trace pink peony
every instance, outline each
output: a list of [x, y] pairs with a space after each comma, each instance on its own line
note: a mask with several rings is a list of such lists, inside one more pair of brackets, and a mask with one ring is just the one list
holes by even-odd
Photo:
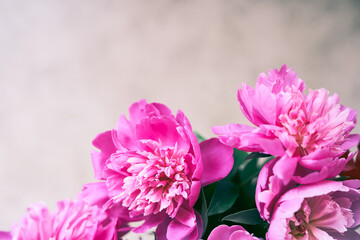
[[245, 84], [238, 90], [238, 98], [242, 112], [257, 127], [235, 124], [213, 127], [214, 133], [218, 135], [221, 141], [226, 144], [244, 151], [262, 152], [277, 156], [287, 155], [298, 159], [300, 165], [308, 169], [321, 172], [322, 176], [326, 175], [324, 171], [336, 166], [341, 171], [348, 159], [338, 158], [350, 148], [356, 145], [360, 138], [359, 134], [349, 134], [356, 124], [356, 111], [339, 104], [339, 99], [337, 95], [329, 96], [329, 92], [325, 89], [313, 90], [309, 89], [307, 96], [303, 93], [305, 86], [304, 82], [298, 78], [295, 72], [284, 65], [280, 70], [271, 70], [268, 75], [260, 74], [255, 90]]
[[92, 204], [98, 204], [106, 208], [118, 205], [128, 208], [131, 216], [146, 221], [133, 232], [143, 232], [161, 223], [157, 231], [157, 239], [184, 239], [187, 235], [192, 239], [200, 238], [202, 233], [198, 227], [202, 224], [201, 217], [192, 209], [198, 198], [201, 186], [207, 185], [224, 177], [229, 173], [233, 165], [232, 148], [222, 144], [216, 139], [210, 139], [199, 144], [188, 120], [180, 110], [175, 117], [165, 105], [157, 103], [148, 104], [144, 99], [131, 105], [129, 109], [130, 115], [130, 121], [123, 114], [119, 119], [116, 130], [108, 131], [98, 135], [93, 142], [94, 146], [98, 148], [101, 152], [93, 151], [92, 156], [96, 179], [104, 181], [85, 185], [83, 196]]
[[105, 211], [95, 206], [90, 206], [80, 199], [76, 201], [65, 200], [57, 202], [57, 210], [51, 214], [44, 204], [40, 203], [35, 204], [27, 209], [27, 214], [23, 217], [21, 222], [13, 226], [11, 232], [0, 232], [0, 239], [5, 240], [36, 240], [47, 240], [51, 239], [62, 240], [77, 240], [81, 239], [88, 240], [117, 240], [119, 235], [120, 237], [130, 230], [125, 221], [117, 217], [122, 209], [113, 209]]
[[360, 239], [360, 235], [353, 229], [360, 225], [360, 180], [352, 180], [340, 182], [324, 180], [318, 183], [300, 186], [290, 190], [283, 195], [276, 203], [273, 214], [271, 218], [270, 225], [267, 235], [267, 239], [272, 240], [300, 239], [317, 240], [317, 239], [328, 240], [340, 239], [345, 240]]
[[328, 165], [317, 171], [308, 169], [298, 164], [298, 158], [292, 158], [286, 155], [279, 157], [273, 159], [264, 165], [259, 174], [256, 189], [256, 194], [255, 198], [257, 207], [261, 217], [265, 220], [269, 220], [272, 212], [273, 206], [280, 196], [288, 190], [294, 187], [299, 183], [304, 184], [314, 183], [328, 178], [332, 178], [338, 175], [344, 167], [346, 163], [355, 155], [353, 153], [345, 158], [331, 158], [324, 156], [324, 159], [318, 159], [319, 164], [322, 162]]
[[253, 236], [246, 231], [243, 227], [236, 225], [230, 227], [226, 225], [219, 225], [219, 226], [214, 229], [213, 229], [208, 238], [208, 240], [259, 240], [259, 238]]
[[238, 98], [243, 114], [257, 127], [235, 124], [213, 127], [214, 133], [218, 135], [221, 141], [230, 146], [246, 151], [267, 153], [278, 157], [272, 160], [261, 170], [258, 180], [256, 194], [256, 201], [258, 209], [262, 218], [268, 221], [271, 216], [272, 208], [281, 194], [293, 187], [298, 183], [303, 184], [313, 183], [337, 176], [344, 168], [348, 161], [352, 159], [355, 153], [351, 153], [346, 157], [341, 157], [348, 149], [356, 145], [360, 138], [359, 134], [349, 134], [356, 124], [356, 111], [338, 104], [339, 100], [336, 94], [330, 97], [326, 89], [310, 90], [308, 96], [303, 93], [305, 86], [303, 81], [298, 78], [295, 72], [284, 65], [280, 70], [271, 70], [268, 75], [260, 74], [255, 90], [243, 83], [243, 88], [238, 90]]

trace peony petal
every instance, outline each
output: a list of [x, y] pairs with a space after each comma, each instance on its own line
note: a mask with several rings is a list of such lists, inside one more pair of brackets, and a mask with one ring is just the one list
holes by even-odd
[[178, 145], [179, 148], [187, 152], [189, 147], [188, 143], [181, 137], [177, 130], [177, 123], [173, 117], [163, 116], [155, 118], [144, 118], [139, 125], [136, 126], [136, 130], [138, 139], [144, 139], [148, 140], [148, 139], [160, 142], [164, 147]]
[[208, 240], [229, 240], [231, 235], [236, 231], [244, 231], [246, 230], [242, 227], [238, 225], [235, 225], [230, 227], [226, 225], [220, 225], [213, 229], [208, 238]]
[[102, 180], [104, 176], [103, 175], [103, 170], [104, 170], [107, 159], [111, 156], [111, 154], [117, 150], [112, 140], [112, 135], [111, 131], [106, 131], [96, 136], [92, 143], [96, 148], [100, 149], [100, 152], [96, 151], [92, 151], [91, 156], [94, 169], [95, 178], [98, 180]]
[[107, 187], [105, 182], [97, 182], [95, 183], [91, 183], [85, 184], [81, 193], [80, 194], [81, 198], [90, 205], [95, 205], [102, 206], [108, 199], [108, 192]]
[[270, 220], [274, 205], [281, 195], [290, 189], [296, 186], [296, 182], [292, 180], [297, 164], [297, 159], [289, 157], [285, 155], [281, 158], [277, 157], [273, 159], [264, 165], [259, 174], [256, 189], [256, 193], [255, 198], [257, 207], [261, 217], [265, 220], [269, 221]]
[[336, 233], [329, 233], [330, 236], [334, 238], [332, 239], [341, 240], [355, 240], [360, 239], [360, 234], [355, 231], [356, 230], [350, 229], [349, 230], [342, 234]]
[[167, 232], [168, 226], [172, 219], [168, 217], [164, 220], [164, 221], [157, 226], [155, 234], [156, 234], [156, 236], [157, 240], [168, 240], [166, 236], [167, 234]]
[[238, 124], [228, 124], [223, 126], [212, 126], [212, 130], [219, 138], [221, 142], [227, 145], [244, 151], [259, 152], [263, 152], [264, 150], [256, 140], [261, 137], [256, 131], [256, 128], [250, 126]]
[[202, 186], [201, 182], [196, 180], [197, 181], [193, 181], [192, 184], [191, 188], [191, 192], [189, 196], [189, 204], [192, 208], [194, 206], [199, 196], [199, 195], [201, 188], [201, 184]]
[[253, 236], [245, 230], [241, 231], [237, 231], [232, 234], [229, 239], [230, 240], [240, 240], [238, 239], [245, 240], [259, 240], [259, 239]]
[[0, 231], [0, 240], [11, 240], [12, 238], [11, 233], [9, 232]]
[[133, 232], [138, 233], [143, 233], [150, 229], [151, 228], [156, 226], [163, 222], [167, 217], [166, 213], [165, 212], [161, 212], [159, 213], [154, 215], [150, 215], [146, 217], [145, 218], [145, 222], [141, 225], [133, 230]]
[[360, 134], [350, 134], [347, 139], [341, 146], [342, 149], [347, 150], [358, 145], [360, 141]]
[[194, 240], [201, 239], [203, 231], [203, 222], [200, 214], [196, 211], [194, 211], [196, 216], [196, 222], [197, 224], [195, 229], [194, 227], [194, 229], [186, 239], [187, 240]]
[[193, 209], [188, 206], [188, 204], [184, 203], [178, 211], [175, 217], [176, 220], [180, 223], [187, 226], [192, 227], [194, 226], [194, 223], [196, 219], [196, 216]]
[[122, 114], [119, 118], [117, 123], [116, 130], [112, 130], [112, 135], [113, 141], [117, 149], [124, 151], [125, 150], [133, 149], [138, 144], [135, 130], [134, 125], [133, 123], [129, 122], [126, 118], [124, 114]]
[[203, 163], [204, 168], [202, 180], [202, 185], [205, 186], [226, 177], [231, 170], [233, 165], [233, 149], [230, 147], [223, 144], [216, 138], [212, 138], [207, 140], [200, 143], [200, 146]]
[[178, 221], [179, 220], [173, 219], [168, 226], [166, 235], [167, 239], [176, 240], [181, 240], [190, 235], [190, 234], [196, 227], [196, 223], [194, 219], [193, 226], [190, 226], [192, 227], [183, 224]]

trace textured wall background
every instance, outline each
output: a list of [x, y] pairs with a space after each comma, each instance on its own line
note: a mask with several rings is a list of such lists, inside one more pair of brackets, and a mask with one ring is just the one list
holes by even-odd
[[0, 6], [0, 229], [7, 229], [24, 214], [27, 206], [42, 199], [52, 208], [57, 200], [74, 197], [84, 183], [94, 181], [89, 152], [92, 148], [91, 142], [97, 133], [114, 128], [118, 117], [133, 102], [142, 98], [167, 104], [174, 111], [181, 108], [189, 118], [194, 128], [207, 137], [213, 136], [210, 130], [211, 125], [247, 122], [242, 115], [236, 99], [236, 92], [240, 81], [254, 85], [258, 74], [280, 66], [285, 63], [294, 67], [309, 88], [327, 88], [332, 93], [337, 92], [343, 104], [360, 111], [360, 1], [275, 1], [271, 2], [230, 0], [226, 1], [74, 1], [68, 0], [46, 1], [2, 0]]

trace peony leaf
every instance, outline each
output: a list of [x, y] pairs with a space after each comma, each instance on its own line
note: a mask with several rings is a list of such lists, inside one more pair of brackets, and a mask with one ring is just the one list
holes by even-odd
[[261, 224], [264, 222], [261, 218], [257, 209], [255, 208], [251, 208], [253, 209], [244, 210], [227, 216], [222, 219], [224, 221], [228, 221], [240, 224], [255, 225]]
[[233, 156], [234, 160], [234, 162], [233, 167], [231, 171], [228, 175], [227, 178], [232, 179], [238, 173], [240, 166], [241, 165], [243, 164], [245, 159], [248, 154], [245, 152], [234, 148]]
[[246, 160], [258, 158], [269, 157], [273, 156], [271, 155], [258, 152], [253, 152], [249, 154], [245, 159]]
[[201, 196], [201, 215], [203, 222], [203, 235], [205, 232], [207, 227], [208, 221], [208, 213], [207, 204], [204, 191], [202, 187], [201, 189], [201, 194], [200, 192]]
[[237, 186], [230, 181], [226, 180], [219, 181], [216, 186], [215, 191], [211, 200], [208, 211], [208, 216], [212, 216], [213, 215], [222, 213], [230, 209], [235, 202], [239, 195], [238, 191]]
[[344, 181], [348, 179], [350, 177], [348, 176], [341, 176], [339, 177], [335, 177], [330, 179], [330, 180], [337, 181]]
[[199, 143], [207, 139], [204, 138], [204, 137], [197, 132], [195, 131], [193, 131], [196, 136]]

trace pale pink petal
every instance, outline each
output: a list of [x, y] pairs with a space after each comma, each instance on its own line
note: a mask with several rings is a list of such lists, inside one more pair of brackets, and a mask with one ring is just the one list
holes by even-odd
[[256, 128], [245, 125], [237, 124], [228, 124], [223, 126], [213, 126], [212, 131], [217, 135], [218, 135], [221, 142], [229, 146], [237, 148], [244, 151], [260, 152], [264, 152], [264, 150], [257, 141], [253, 141], [260, 137], [258, 133], [256, 132]]
[[210, 234], [208, 238], [208, 240], [229, 240], [232, 233], [236, 231], [243, 230], [244, 230], [244, 228], [238, 225], [235, 225], [230, 227], [226, 225], [220, 225], [214, 229]]
[[250, 234], [242, 227], [238, 225], [235, 225], [230, 227], [226, 225], [219, 225], [219, 226], [212, 230], [212, 231], [209, 236], [208, 240], [239, 240], [237, 239], [246, 240], [260, 240]]
[[240, 240], [238, 239], [245, 240], [259, 240], [259, 238], [253, 236], [246, 231], [238, 231], [234, 232], [230, 237], [229, 240]]

